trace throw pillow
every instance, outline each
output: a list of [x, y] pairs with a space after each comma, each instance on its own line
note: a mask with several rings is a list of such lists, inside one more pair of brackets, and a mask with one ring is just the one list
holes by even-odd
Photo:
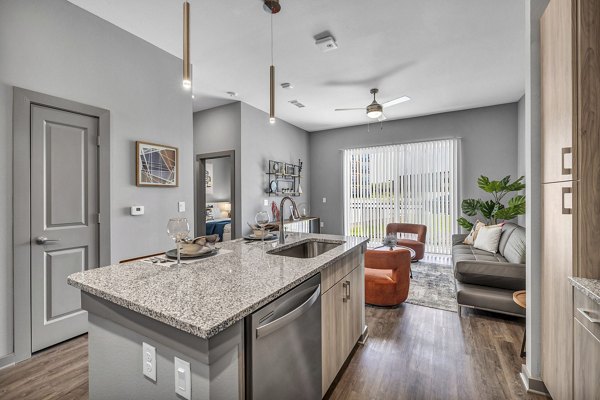
[[478, 220], [477, 221], [468, 236], [464, 239], [463, 243], [469, 245], [474, 245], [474, 243], [480, 229], [486, 225]]
[[499, 224], [497, 225], [485, 226], [480, 229], [475, 240], [474, 247], [494, 254], [498, 252], [498, 248], [503, 224]]

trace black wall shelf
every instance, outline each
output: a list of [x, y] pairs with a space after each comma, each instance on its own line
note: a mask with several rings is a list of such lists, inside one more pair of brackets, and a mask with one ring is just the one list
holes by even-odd
[[301, 195], [300, 188], [302, 166], [302, 162], [299, 158], [298, 164], [288, 163], [273, 160], [269, 160], [268, 166], [268, 170], [265, 174], [267, 175], [267, 184], [266, 193], [270, 196], [279, 196], [277, 197], [288, 196], [297, 197]]

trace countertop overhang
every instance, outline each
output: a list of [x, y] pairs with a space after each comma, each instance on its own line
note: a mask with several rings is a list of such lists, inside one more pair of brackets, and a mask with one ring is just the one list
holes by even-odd
[[576, 277], [569, 277], [569, 280], [574, 287], [588, 297], [600, 305], [600, 280]]
[[[232, 251], [209, 258], [190, 262], [180, 267], [155, 264], [142, 261], [107, 266], [73, 274], [68, 277], [69, 284], [85, 292], [207, 340], [222, 331], [351, 252], [358, 246], [366, 245], [368, 238], [363, 238], [316, 234], [288, 234], [285, 245], [279, 245], [275, 242], [247, 242], [242, 239], [221, 243], [221, 248]], [[290, 247], [296, 243], [312, 239], [346, 242], [339, 246], [314, 258], [303, 259], [266, 253], [275, 248]]]

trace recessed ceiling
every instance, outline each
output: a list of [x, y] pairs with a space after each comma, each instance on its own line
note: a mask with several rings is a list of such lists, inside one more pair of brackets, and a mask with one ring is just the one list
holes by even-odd
[[[282, 11], [274, 16], [277, 117], [309, 131], [368, 123], [364, 112], [335, 112], [334, 108], [365, 107], [373, 99], [368, 90], [379, 87], [378, 101], [383, 102], [405, 95], [413, 99], [385, 111], [389, 120], [518, 101], [524, 92], [525, 8], [522, 0], [326, 0], [281, 0]], [[194, 66], [194, 111], [202, 110], [231, 102], [228, 90], [240, 93], [236, 98], [266, 112], [269, 106], [270, 18], [259, 0], [229, 0], [225, 2], [191, 1], [191, 59]], [[75, 4], [174, 55], [182, 57], [182, 0], [69, 0]], [[340, 47], [324, 54], [316, 47], [314, 36], [330, 31]], [[282, 89], [279, 84], [292, 81], [294, 89]], [[306, 107], [298, 109], [290, 100], [301, 102]]]

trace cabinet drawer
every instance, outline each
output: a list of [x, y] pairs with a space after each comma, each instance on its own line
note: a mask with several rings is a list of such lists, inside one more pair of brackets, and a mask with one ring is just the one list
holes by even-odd
[[596, 399], [600, 399], [600, 385], [598, 385], [598, 370], [600, 367], [600, 341], [595, 337], [577, 320], [575, 320], [574, 331], [574, 399], [579, 400]]
[[600, 340], [600, 305], [589, 298], [578, 290], [574, 288], [574, 313], [575, 319], [581, 323], [586, 328], [598, 339]]
[[364, 261], [364, 248], [361, 246], [323, 270], [321, 272], [321, 290], [323, 294], [352, 271]]

